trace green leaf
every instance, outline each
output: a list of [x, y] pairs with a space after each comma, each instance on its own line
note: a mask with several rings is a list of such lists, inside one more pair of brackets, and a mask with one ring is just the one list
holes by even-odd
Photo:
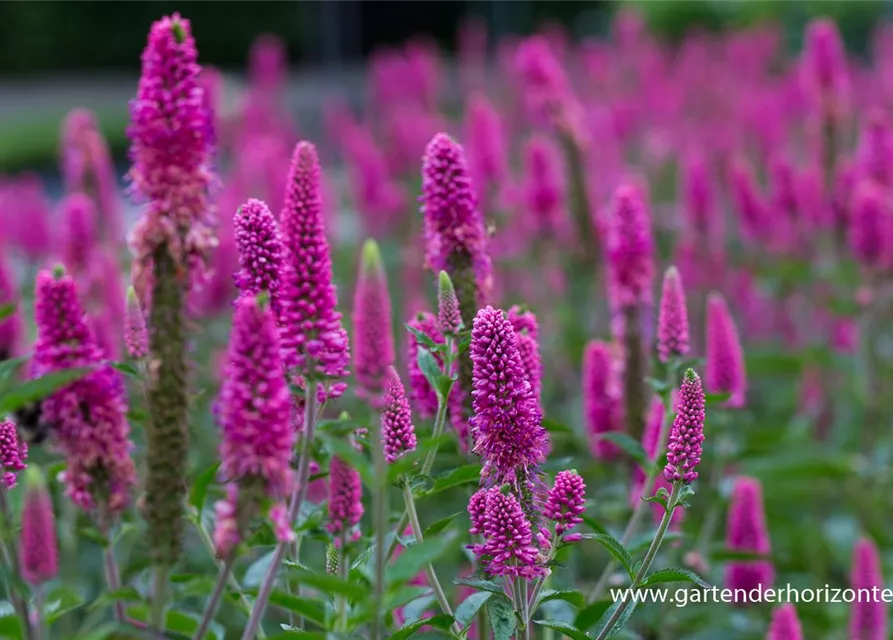
[[406, 323], [403, 325], [415, 338], [418, 343], [431, 350], [435, 350], [440, 346], [436, 343], [426, 334], [420, 330]]
[[583, 520], [585, 524], [598, 533], [605, 534], [609, 534], [608, 529], [598, 521], [591, 517], [584, 514], [580, 516]]
[[209, 486], [216, 478], [219, 467], [219, 463], [215, 463], [198, 476], [192, 486], [189, 499], [190, 503], [200, 515], [204, 507], [206, 497]]
[[429, 491], [425, 493], [425, 497], [436, 494], [453, 487], [471, 483], [477, 483], [480, 478], [481, 466], [478, 464], [469, 464], [455, 469], [437, 478]]
[[390, 636], [390, 640], [404, 640], [412, 636], [424, 626], [432, 626], [436, 628], [448, 629], [453, 621], [453, 617], [446, 614], [440, 614], [432, 617], [415, 621], [405, 625], [396, 631]]
[[581, 629], [587, 630], [593, 627], [602, 617], [607, 609], [611, 607], [613, 603], [611, 600], [601, 600], [592, 603], [578, 613], [574, 621], [574, 626]]
[[4, 382], [15, 376], [20, 367], [30, 359], [27, 356], [23, 357], [4, 360], [0, 363], [0, 382]]
[[613, 555], [616, 560], [620, 562], [627, 571], [631, 579], [635, 576], [632, 569], [633, 561], [631, 556], [627, 549], [615, 538], [607, 534], [587, 534], [586, 538], [594, 539], [607, 549]]
[[[432, 595], [432, 589], [428, 587], [413, 585], [404, 585], [399, 587], [391, 594], [386, 599], [386, 610], [394, 610], [405, 606], [414, 601], [421, 599], [426, 599]], [[370, 600], [369, 604], [372, 604]]]
[[505, 590], [503, 585], [491, 581], [478, 579], [464, 578], [456, 578], [453, 582], [458, 585], [462, 585], [472, 587], [479, 590], [490, 592], [496, 594], [504, 594]]
[[503, 593], [498, 596], [492, 597], [487, 601], [487, 610], [489, 619], [493, 633], [493, 640], [510, 640], [515, 633], [516, 629], [516, 617], [511, 602]]
[[465, 511], [460, 511], [439, 520], [432, 524], [424, 530], [423, 535], [424, 539], [435, 536], [448, 527], [455, 518], [465, 513]]
[[288, 625], [283, 625], [284, 632], [270, 637], [269, 635], [267, 640], [286, 640], [298, 638], [309, 640], [327, 640], [328, 636], [324, 633], [320, 632], [314, 632], [293, 628], [289, 628]]
[[275, 551], [270, 551], [260, 557], [250, 565], [242, 579], [242, 585], [247, 588], [259, 586], [271, 564]]
[[647, 587], [656, 584], [671, 582], [688, 582], [696, 584], [706, 589], [712, 589], [711, 585], [693, 571], [684, 568], [674, 567], [670, 567], [657, 570], [646, 576], [640, 587]]
[[559, 590], [548, 589], [541, 592], [536, 607], [548, 601], [559, 600], [567, 602], [577, 609], [584, 608], [586, 603], [584, 595], [580, 591], [571, 589]]
[[558, 620], [536, 620], [535, 623], [541, 626], [549, 628], [560, 632], [573, 640], [592, 640], [592, 637], [574, 626]]
[[0, 637], [12, 640], [20, 640], [22, 637], [22, 632], [20, 618], [16, 615], [11, 614], [9, 615], [0, 616]]
[[376, 546], [373, 544], [368, 547], [351, 562], [350, 571], [356, 570], [366, 565], [374, 553]]
[[625, 432], [620, 432], [614, 431], [604, 433], [600, 435], [601, 439], [606, 440], [615, 444], [634, 459], [642, 468], [647, 469], [650, 465], [649, 460], [641, 444]]
[[[613, 623], [612, 627], [604, 638], [610, 638], [620, 632], [634, 611], [638, 603], [634, 599], [626, 608], [618, 619]], [[602, 630], [608, 623], [616, 610], [623, 602], [619, 601], [610, 606], [604, 613], [597, 626], [600, 634]]]
[[36, 401], [41, 400], [88, 374], [92, 369], [88, 367], [82, 367], [52, 372], [36, 379], [26, 381], [5, 392], [0, 398], [0, 414], [6, 414], [15, 411]]
[[17, 306], [15, 302], [11, 302], [1, 305], [0, 306], [0, 321], [7, 319], [15, 313]]
[[293, 612], [319, 625], [324, 626], [326, 619], [324, 604], [320, 600], [302, 597], [288, 593], [280, 589], [274, 589], [270, 597], [270, 602], [280, 607]]
[[[168, 610], [165, 617], [164, 630], [192, 637], [199, 627], [199, 621], [196, 617], [174, 610]], [[141, 622], [148, 622], [149, 616], [149, 606], [140, 604], [131, 606], [127, 608], [127, 614], [132, 618]], [[212, 630], [208, 630], [208, 638], [214, 638], [218, 637]]]
[[455, 610], [455, 618], [463, 628], [468, 626], [482, 606], [493, 596], [493, 592], [489, 591], [478, 591], [468, 596]]
[[725, 392], [721, 393], [705, 393], [705, 403], [708, 405], [720, 404], [728, 400], [732, 396], [731, 392]]
[[289, 571], [289, 576], [292, 580], [316, 589], [321, 592], [332, 595], [344, 595], [352, 599], [361, 599], [368, 595], [368, 589], [361, 585], [352, 583], [334, 575], [314, 573], [298, 567], [293, 563], [286, 561], [285, 565]]
[[117, 602], [145, 602], [143, 597], [134, 587], [129, 586], [118, 589], [114, 591], [100, 594], [93, 603], [89, 606], [89, 611], [94, 611], [112, 606]]
[[139, 408], [131, 407], [126, 414], [128, 421], [137, 424], [141, 425], [145, 425], [149, 420], [149, 416], [147, 412]]
[[454, 532], [450, 532], [439, 538], [433, 538], [412, 546], [404, 550], [393, 564], [387, 569], [385, 578], [388, 585], [392, 587], [399, 585], [413, 578], [425, 567], [450, 550], [452, 542], [456, 537]]
[[[628, 550], [631, 556], [634, 557], [643, 552], [650, 546], [656, 532], [652, 530], [635, 537], [629, 542]], [[682, 533], [669, 531], [664, 534], [662, 544], [664, 544], [682, 539], [685, 537]]]
[[448, 398], [454, 383], [454, 378], [446, 374], [442, 374], [437, 377], [435, 389], [441, 397]]
[[708, 554], [709, 558], [714, 561], [771, 561], [771, 556], [766, 554], [761, 554], [750, 551], [732, 550], [718, 545], [715, 549], [710, 550]]
[[67, 587], [59, 587], [51, 592], [46, 599], [45, 612], [45, 616], [48, 624], [51, 624], [67, 613], [84, 605], [84, 601], [80, 595]]
[[542, 419], [542, 425], [548, 432], [555, 433], [560, 433], [573, 434], [576, 432], [570, 427], [550, 419]]
[[110, 366], [120, 372], [126, 375], [137, 379], [141, 378], [141, 374], [139, 370], [132, 364], [127, 362], [109, 362]]
[[443, 373], [440, 366], [432, 353], [426, 349], [419, 349], [417, 355], [417, 363], [421, 371], [433, 389], [438, 389], [438, 379]]

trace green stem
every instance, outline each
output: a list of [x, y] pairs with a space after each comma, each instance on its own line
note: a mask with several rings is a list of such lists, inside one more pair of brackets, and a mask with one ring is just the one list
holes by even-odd
[[165, 608], [167, 593], [167, 580], [169, 573], [169, 567], [166, 565], [159, 565], [155, 567], [153, 589], [152, 605], [150, 617], [150, 628], [154, 631], [160, 632], [164, 630], [165, 624]]
[[45, 608], [45, 594], [44, 585], [37, 585], [35, 589], [35, 598], [36, 620], [34, 626], [34, 631], [33, 636], [34, 640], [39, 640], [48, 639], [49, 637], [46, 631]]
[[[419, 520], [412, 493], [412, 489], [409, 483], [404, 481], [403, 486], [403, 493], [406, 506], [406, 510], [409, 515], [409, 519], [417, 545], [423, 542], [423, 532]], [[453, 616], [453, 612], [432, 564], [428, 563], [425, 568], [426, 574], [442, 611], [449, 616]], [[454, 622], [452, 626], [454, 632], [457, 634], [461, 632], [461, 628], [458, 623]]]
[[[29, 611], [27, 599], [22, 596], [18, 589], [22, 582], [17, 548], [12, 530], [12, 521], [7, 498], [7, 489], [4, 482], [0, 481], [0, 516], [3, 520], [2, 527], [0, 531], [0, 549], [6, 566], [12, 568], [13, 577], [9, 586], [10, 601], [21, 619], [26, 638], [30, 640], [39, 632], [32, 628], [29, 617]], [[0, 479], [5, 473], [5, 468], [0, 464]]]
[[375, 469], [375, 483], [373, 497], [373, 519], [375, 530], [375, 551], [374, 614], [371, 636], [372, 640], [379, 640], [383, 628], [384, 602], [384, 578], [386, 562], [385, 553], [385, 539], [388, 517], [388, 499], [387, 468], [383, 450], [380, 428], [373, 427], [370, 431], [372, 455]]
[[[223, 566], [223, 562], [218, 559], [216, 555], [216, 551], [210, 534], [202, 523], [199, 516], [193, 516], [190, 519], [203, 545], [217, 566], [219, 571]], [[250, 615], [252, 608], [252, 604], [244, 593], [241, 585], [232, 572], [229, 570], [227, 580], [232, 590], [239, 594], [239, 603], [242, 609], [246, 614]], [[257, 637], [264, 640], [266, 637], [262, 630], [258, 628]]]
[[[670, 425], [674, 412], [672, 404], [672, 390], [675, 385], [678, 368], [677, 361], [673, 360], [668, 363], [667, 376], [668, 395], [665, 404], [655, 456], [650, 463], [642, 493], [634, 508], [633, 512], [620, 540], [621, 544], [625, 546], [630, 542], [650, 504], [646, 499], [650, 497], [653, 490], [655, 481], [661, 470], [656, 464], [659, 456], [665, 455]], [[616, 567], [616, 562], [612, 559], [608, 563], [599, 578], [589, 597], [589, 601], [593, 602], [602, 596], [610, 576]]]
[[[301, 545], [303, 538], [299, 536], [289, 548], [288, 556], [291, 561], [298, 564], [300, 560], [300, 555]], [[301, 584], [293, 585], [292, 580], [287, 579], [285, 583], [287, 593], [290, 595], [296, 592], [299, 597], [301, 594]], [[295, 627], [295, 618], [293, 610], [288, 610], [289, 624]], [[303, 615], [297, 618], [299, 628], [303, 628], [304, 622]]]
[[[312, 378], [305, 380], [305, 412], [304, 431], [302, 438], [297, 483], [290, 499], [288, 519], [291, 524], [295, 522], [307, 493], [312, 447], [317, 416], [316, 403], [316, 382]], [[281, 562], [289, 545], [289, 542], [280, 542], [275, 549], [271, 562], [262, 582], [256, 599], [242, 636], [242, 640], [250, 640], [261, 633], [261, 620], [274, 586]], [[309, 369], [313, 371], [313, 363], [309, 363]]]
[[231, 573], [232, 561], [232, 557], [224, 562], [220, 568], [214, 588], [204, 611], [199, 628], [193, 640], [201, 640], [207, 632], [214, 618], [216, 610], [226, 584]]
[[[638, 589], [647, 573], [659, 549], [672, 520], [673, 514], [678, 505], [679, 495], [683, 486], [681, 482], [675, 482], [673, 486], [664, 515], [643, 561], [631, 584], [630, 593]], [[612, 631], [625, 612], [634, 601], [631, 596], [623, 600], [594, 640], [604, 640], [612, 635]]]
[[[104, 552], [104, 567], [105, 575], [109, 590], [113, 592], [117, 591], [120, 587], [120, 574], [114, 551], [114, 537], [112, 529], [112, 518], [108, 510], [107, 506], [103, 504], [100, 509], [99, 522], [100, 529], [106, 539], [107, 543]], [[125, 621], [124, 603], [116, 598], [114, 605], [115, 617], [119, 623]]]
[[530, 603], [528, 600], [528, 580], [519, 577], [520, 587], [520, 595], [521, 615], [523, 623], [524, 635], [524, 640], [530, 640], [531, 636], [530, 615]]
[[[437, 440], [444, 430], [448, 408], [448, 404], [449, 392], [443, 397], [438, 396], [438, 406], [432, 436], [432, 440]], [[408, 510], [403, 513], [397, 525], [395, 535], [388, 549], [386, 557], [386, 561], [390, 560], [394, 553], [399, 543], [399, 537], [409, 521], [409, 515]], [[434, 446], [427, 454], [421, 469], [421, 475], [425, 476], [429, 474], [433, 465], [437, 453], [438, 447]], [[451, 363], [447, 362], [445, 366], [448, 370]]]

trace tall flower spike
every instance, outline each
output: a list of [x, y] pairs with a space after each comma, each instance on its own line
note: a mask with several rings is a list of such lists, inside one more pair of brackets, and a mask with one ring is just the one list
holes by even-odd
[[492, 476], [496, 483], [515, 482], [519, 474], [543, 461], [548, 439], [532, 388], [523, 367], [514, 330], [503, 312], [488, 306], [478, 312], [473, 324], [470, 355], [473, 366], [473, 416], [470, 423], [475, 443], [474, 451], [484, 459], [483, 476]]
[[501, 185], [508, 171], [503, 126], [500, 115], [485, 94], [476, 92], [470, 95], [468, 99], [464, 125], [470, 169], [478, 187], [481, 198], [487, 195], [487, 190]]
[[619, 430], [621, 423], [619, 419], [620, 405], [620, 389], [616, 362], [612, 346], [605, 342], [593, 341], [586, 345], [584, 352], [582, 377], [583, 391], [583, 412], [593, 457], [604, 460], [615, 457], [620, 451], [617, 445], [600, 437], [606, 433]]
[[256, 199], [248, 199], [237, 211], [234, 218], [234, 229], [236, 245], [239, 253], [240, 270], [235, 276], [236, 285], [240, 290], [242, 297], [256, 295], [262, 292], [268, 292], [273, 315], [278, 319], [280, 315], [279, 295], [282, 266], [282, 246], [275, 218], [265, 203]]
[[129, 287], [127, 293], [127, 307], [125, 319], [125, 344], [131, 357], [138, 360], [144, 358], [148, 353], [148, 337], [145, 319], [139, 304], [136, 293], [133, 287]]
[[464, 323], [470, 327], [478, 306], [488, 298], [492, 287], [492, 265], [487, 249], [487, 235], [472, 185], [463, 147], [441, 132], [432, 138], [425, 150], [422, 169], [422, 210], [424, 215], [427, 264], [436, 273], [443, 270], [450, 274], [459, 299]]
[[90, 368], [91, 372], [75, 382], [55, 392], [41, 402], [41, 417], [47, 424], [53, 424], [67, 463], [63, 477], [69, 496], [76, 505], [86, 510], [102, 506], [116, 514], [129, 504], [131, 487], [136, 484], [136, 472], [131, 456], [132, 444], [129, 437], [129, 427], [125, 416], [127, 409], [123, 382], [119, 374], [105, 362], [101, 351], [92, 338], [73, 278], [60, 269], [53, 273], [42, 271], [37, 276], [35, 299], [35, 316], [37, 335], [32, 362], [32, 376], [36, 377], [60, 370], [83, 367]]
[[819, 18], [811, 21], [807, 27], [803, 55], [802, 70], [804, 82], [823, 111], [833, 117], [839, 117], [841, 109], [845, 107], [846, 93], [848, 86], [846, 52], [836, 24], [832, 19]]
[[484, 533], [484, 527], [486, 512], [487, 495], [491, 489], [482, 488], [472, 495], [468, 503], [467, 509], [471, 523], [471, 527], [469, 531], [470, 535], [479, 535]]
[[350, 358], [348, 336], [341, 323], [341, 315], [337, 310], [337, 293], [332, 281], [332, 264], [324, 224], [321, 196], [321, 172], [315, 147], [307, 142], [299, 142], [295, 148], [286, 188], [286, 202], [280, 218], [282, 240], [286, 256], [281, 292], [282, 315], [280, 329], [286, 364], [297, 369], [298, 374], [314, 382], [324, 377], [330, 382], [329, 397], [338, 397], [347, 386], [341, 380], [346, 376]]
[[685, 374], [680, 389], [676, 415], [670, 431], [666, 466], [663, 473], [665, 479], [670, 483], [679, 482], [690, 484], [698, 478], [697, 466], [700, 461], [704, 436], [705, 410], [705, 397], [700, 377], [693, 369], [688, 369]]
[[52, 500], [47, 490], [43, 475], [37, 467], [31, 467], [25, 474], [25, 493], [19, 544], [20, 562], [22, 576], [30, 585], [39, 585], [55, 578], [58, 574], [58, 549]]
[[386, 275], [378, 245], [374, 240], [370, 239], [364, 243], [354, 299], [353, 314], [354, 347], [353, 352], [355, 374], [357, 382], [357, 394], [371, 403], [374, 408], [381, 408], [388, 370], [394, 364], [395, 358], [391, 313], [391, 302]]
[[415, 450], [417, 442], [410, 409], [404, 387], [395, 369], [391, 365], [387, 371], [387, 386], [384, 401], [384, 408], [381, 418], [381, 426], [382, 442], [386, 461], [391, 464], [405, 453]]
[[731, 393], [729, 398], [724, 405], [732, 408], [744, 407], [747, 382], [746, 378], [743, 353], [736, 326], [724, 298], [716, 291], [709, 295], [707, 304], [706, 335], [706, 388], [711, 393]]
[[890, 265], [893, 246], [893, 224], [890, 220], [891, 216], [886, 191], [867, 180], [860, 183], [855, 191], [851, 208], [849, 235], [849, 245], [854, 256], [867, 270], [876, 270]]
[[689, 329], [685, 295], [678, 269], [671, 267], [665, 272], [658, 321], [658, 353], [662, 362], [668, 362], [671, 357], [685, 356], [688, 352], [689, 344]]
[[615, 298], [615, 309], [620, 309], [630, 306], [650, 303], [651, 297], [651, 289], [654, 271], [654, 249], [650, 219], [643, 196], [638, 188], [628, 185], [622, 185], [615, 193], [612, 211], [612, 231], [609, 237], [609, 261], [612, 278], [612, 294]]
[[766, 640], [803, 640], [803, 635], [801, 625], [794, 605], [790, 603], [785, 603], [775, 608], [772, 615], [772, 618]]
[[460, 305], [452, 282], [449, 276], [445, 271], [440, 271], [438, 281], [438, 323], [440, 331], [446, 335], [457, 335], [464, 325], [460, 313]]
[[877, 547], [873, 541], [867, 538], [859, 539], [854, 547], [851, 577], [851, 585], [857, 596], [851, 607], [851, 615], [849, 628], [851, 640], [885, 640], [887, 636], [887, 627], [888, 623], [886, 602], [871, 598], [873, 588], [883, 589], [885, 584], [881, 570], [881, 563]]
[[59, 216], [64, 234], [60, 241], [62, 248], [62, 259], [67, 268], [75, 274], [81, 274], [87, 269], [96, 245], [96, 217], [95, 206], [91, 199], [82, 193], [75, 193], [64, 198], [59, 205]]
[[327, 529], [334, 536], [349, 536], [350, 532], [359, 522], [364, 512], [362, 501], [362, 483], [359, 473], [337, 456], [332, 456], [330, 463], [330, 489], [329, 508]]
[[515, 332], [516, 342], [521, 360], [527, 379], [531, 386], [533, 394], [541, 411], [541, 401], [543, 366], [541, 360], [538, 339], [538, 324], [535, 314], [531, 311], [516, 305], [509, 309], [507, 316]]
[[[735, 481], [730, 502], [726, 536], [726, 546], [731, 551], [748, 552], [763, 555], [769, 554], [771, 550], [763, 503], [762, 489], [758, 480], [747, 477], [740, 477]], [[725, 586], [730, 589], [761, 590], [771, 588], [774, 578], [774, 569], [772, 563], [766, 560], [732, 561], [727, 564]]]
[[6, 490], [14, 488], [17, 482], [16, 472], [24, 470], [26, 466], [25, 461], [27, 457], [27, 444], [19, 438], [16, 426], [11, 420], [3, 420], [0, 424], [0, 466], [2, 466], [3, 474], [0, 480]]
[[484, 568], [489, 575], [498, 576], [503, 575], [513, 579], [519, 577], [530, 580], [543, 575], [546, 570], [539, 562], [539, 551], [533, 543], [531, 525], [517, 498], [510, 492], [503, 493], [499, 488], [494, 487], [488, 491], [484, 519], [484, 533], [486, 541], [481, 551], [489, 558]]
[[[282, 506], [294, 483], [291, 461], [296, 435], [290, 423], [291, 401], [281, 360], [275, 319], [265, 300], [249, 296], [242, 299], [234, 317], [226, 368], [217, 413], [222, 432], [220, 451], [222, 477], [239, 488], [228, 496], [227, 501], [242, 531], [252, 515], [251, 508], [262, 498], [269, 499], [273, 505]], [[288, 528], [281, 539], [290, 540], [295, 534]], [[226, 557], [231, 549], [217, 549], [222, 557]]]
[[585, 512], [585, 484], [581, 476], [574, 470], [566, 470], [558, 473], [554, 482], [553, 487], [549, 490], [543, 512], [545, 517], [556, 522], [556, 534], [560, 536], [584, 520], [579, 516]]
[[524, 200], [531, 226], [531, 230], [540, 237], [555, 239], [561, 238], [567, 219], [567, 181], [562, 156], [559, 148], [550, 138], [542, 134], [537, 134], [530, 138], [524, 149], [525, 178], [524, 193]]

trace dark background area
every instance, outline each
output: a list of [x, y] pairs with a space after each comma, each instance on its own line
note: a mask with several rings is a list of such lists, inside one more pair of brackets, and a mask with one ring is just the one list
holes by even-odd
[[[529, 32], [550, 21], [564, 24], [577, 36], [606, 34], [612, 13], [623, 3], [592, 0], [464, 0], [444, 1], [308, 0], [219, 2], [177, 1], [64, 2], [59, 0], [44, 2], [0, 2], [0, 74], [17, 76], [62, 70], [137, 69], [148, 25], [159, 16], [176, 11], [192, 19], [203, 58], [224, 67], [241, 67], [251, 41], [259, 32], [276, 32], [287, 42], [291, 60], [308, 65], [335, 64], [360, 59], [382, 44], [397, 44], [414, 35], [426, 34], [435, 38], [448, 51], [452, 48], [457, 27], [463, 18], [472, 15], [485, 20], [492, 36]], [[692, 1], [634, 2], [645, 15], [651, 28], [669, 38], [677, 38], [692, 28], [718, 29], [772, 18], [790, 26], [790, 44], [796, 47], [804, 20], [821, 12], [836, 17], [852, 50], [863, 48], [872, 24], [891, 11], [891, 2], [850, 0], [781, 2], [756, 0], [744, 1]]]

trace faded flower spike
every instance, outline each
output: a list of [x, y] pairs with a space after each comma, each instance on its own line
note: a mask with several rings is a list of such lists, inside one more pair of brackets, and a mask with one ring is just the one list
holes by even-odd
[[724, 298], [721, 294], [714, 292], [708, 296], [706, 340], [706, 387], [710, 393], [727, 393], [731, 394], [724, 406], [733, 408], [744, 407], [747, 382], [746, 378], [743, 351], [735, 324]]
[[387, 384], [384, 399], [384, 408], [381, 418], [381, 431], [385, 458], [388, 463], [392, 463], [405, 453], [415, 449], [417, 442], [410, 409], [404, 387], [395, 368], [389, 366], [387, 374]]
[[[741, 477], [736, 480], [732, 493], [729, 510], [726, 543], [729, 550], [765, 555], [770, 554], [771, 546], [765, 515], [762, 488], [758, 480], [748, 477]], [[771, 587], [774, 579], [774, 568], [769, 560], [755, 560], [753, 561], [731, 561], [726, 568], [726, 587], [731, 589], [764, 590]]]
[[676, 415], [670, 431], [666, 466], [663, 473], [665, 479], [671, 483], [680, 482], [690, 485], [698, 476], [696, 468], [700, 460], [704, 435], [705, 409], [705, 397], [700, 377], [691, 367], [686, 371], [680, 389]]
[[[886, 640], [888, 620], [886, 602], [861, 596], [852, 603], [849, 630], [851, 640]], [[859, 594], [864, 594], [864, 590], [883, 589], [885, 584], [882, 573], [879, 553], [876, 544], [868, 538], [859, 539], [854, 548], [851, 575], [851, 587]]]
[[353, 356], [358, 395], [371, 403], [374, 408], [381, 408], [388, 369], [396, 361], [392, 330], [391, 303], [386, 274], [378, 245], [374, 240], [370, 239], [364, 243], [353, 306]]
[[658, 353], [662, 362], [667, 362], [673, 357], [684, 356], [689, 350], [689, 329], [685, 295], [678, 270], [674, 267], [670, 267], [665, 273], [658, 320]]
[[790, 603], [785, 603], [775, 608], [773, 612], [768, 634], [766, 640], [803, 640], [802, 628], [794, 605]]
[[38, 585], [55, 578], [58, 573], [58, 549], [52, 500], [47, 490], [43, 475], [37, 467], [31, 467], [25, 473], [25, 494], [22, 514], [19, 552], [22, 576], [30, 585]]

